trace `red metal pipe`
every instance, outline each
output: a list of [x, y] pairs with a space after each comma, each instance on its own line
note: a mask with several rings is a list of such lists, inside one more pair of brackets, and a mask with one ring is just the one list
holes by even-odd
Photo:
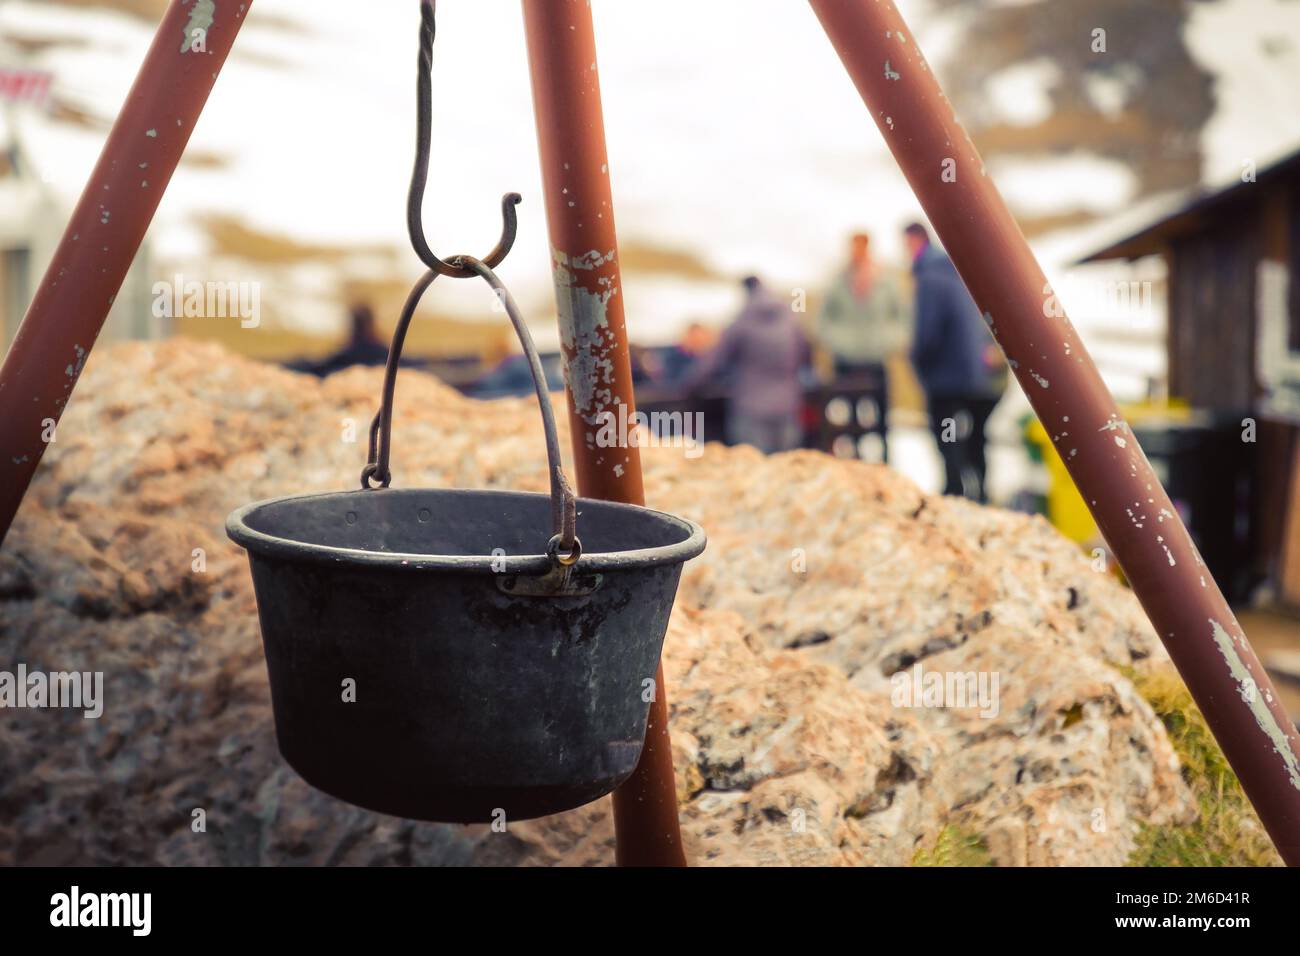
[[[594, 437], [605, 413], [630, 422], [634, 407], [632, 376], [625, 323], [592, 18], [587, 0], [522, 0], [565, 371], [577, 479], [580, 493], [588, 497], [645, 504], [638, 447], [599, 447]], [[684, 866], [662, 665], [659, 667], [642, 758], [632, 778], [613, 794], [618, 865]]]
[[172, 0], [24, 319], [0, 369], [0, 540], [2, 542], [46, 447], [46, 420], [58, 421], [167, 186], [252, 0], [203, 4]]
[[1070, 473], [1282, 857], [1290, 865], [1300, 864], [1300, 739], [1269, 680], [1067, 317], [1057, 311], [1045, 276], [908, 29], [891, 0], [809, 0], [812, 7], [974, 299], [990, 323], [1034, 409], [1054, 439]]

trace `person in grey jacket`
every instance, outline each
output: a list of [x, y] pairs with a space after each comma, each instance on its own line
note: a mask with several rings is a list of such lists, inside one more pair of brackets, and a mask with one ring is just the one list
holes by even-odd
[[734, 444], [749, 444], [768, 454], [801, 446], [803, 393], [800, 372], [810, 364], [810, 346], [788, 303], [768, 291], [755, 276], [744, 279], [745, 303], [740, 313], [724, 331], [716, 347], [695, 370], [688, 385], [688, 391], [697, 391], [707, 382], [725, 377], [729, 381], [727, 414], [728, 438]]
[[871, 258], [869, 235], [857, 232], [851, 239], [849, 261], [827, 290], [818, 316], [816, 334], [833, 359], [836, 378], [849, 377], [864, 371], [873, 372], [881, 367], [889, 356], [906, 351], [911, 338], [912, 322], [908, 305], [895, 280]]
[[827, 290], [817, 318], [816, 333], [818, 340], [830, 355], [835, 385], [859, 389], [863, 397], [875, 403], [881, 442], [881, 460], [888, 463], [889, 373], [887, 359], [907, 351], [912, 332], [911, 308], [894, 277], [876, 263], [870, 255], [870, 239], [866, 233], [857, 233], [851, 238], [849, 261]]
[[945, 494], [967, 496], [982, 502], [987, 501], [986, 479], [985, 426], [1006, 385], [1006, 365], [978, 309], [948, 256], [931, 245], [927, 229], [915, 222], [904, 230], [904, 239], [913, 257], [916, 323], [910, 358], [925, 392], [930, 421], [945, 467]]

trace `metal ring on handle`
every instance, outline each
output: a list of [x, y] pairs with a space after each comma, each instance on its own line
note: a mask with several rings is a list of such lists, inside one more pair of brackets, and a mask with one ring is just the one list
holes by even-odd
[[560, 550], [563, 543], [561, 535], [557, 534], [549, 540], [546, 552], [553, 562], [562, 567], [569, 567], [576, 564], [582, 553], [581, 541], [575, 535], [571, 549], [565, 554], [561, 555]]

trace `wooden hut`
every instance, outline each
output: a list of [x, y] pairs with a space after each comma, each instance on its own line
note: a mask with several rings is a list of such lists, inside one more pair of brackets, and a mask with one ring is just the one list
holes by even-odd
[[1259, 579], [1267, 580], [1282, 601], [1300, 606], [1300, 390], [1300, 152], [1296, 152], [1258, 171], [1244, 163], [1240, 180], [1229, 187], [1186, 195], [1167, 214], [1082, 259], [1082, 263], [1161, 255], [1167, 268], [1168, 362], [1169, 393], [1220, 424], [1241, 432], [1232, 454], [1239, 454], [1246, 482], [1243, 496], [1221, 502], [1238, 526], [1244, 523], [1249, 549], [1245, 557]]

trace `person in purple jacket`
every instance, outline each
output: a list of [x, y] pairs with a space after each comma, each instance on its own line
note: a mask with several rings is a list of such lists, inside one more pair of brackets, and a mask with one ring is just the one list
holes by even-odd
[[738, 316], [724, 331], [717, 345], [693, 372], [687, 391], [696, 391], [707, 382], [725, 377], [729, 383], [727, 412], [728, 438], [732, 444], [749, 444], [768, 454], [801, 446], [803, 390], [799, 374], [811, 361], [811, 348], [789, 305], [764, 287], [756, 276], [743, 279], [745, 303]]
[[915, 325], [910, 357], [925, 393], [931, 426], [945, 465], [945, 494], [966, 496], [987, 503], [985, 425], [1006, 387], [1006, 365], [979, 311], [948, 256], [931, 245], [927, 229], [917, 222], [904, 229], [904, 241], [912, 255], [915, 284]]

